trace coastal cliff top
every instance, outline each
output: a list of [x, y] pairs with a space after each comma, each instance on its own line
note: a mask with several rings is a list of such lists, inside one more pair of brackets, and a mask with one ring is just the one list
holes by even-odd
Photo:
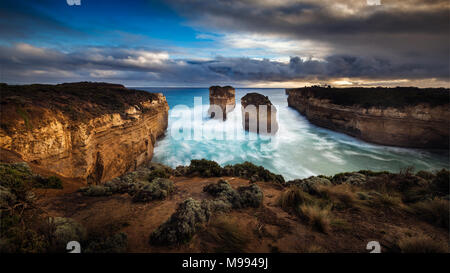
[[211, 86], [209, 89], [210, 95], [213, 96], [220, 96], [224, 97], [225, 96], [234, 97], [235, 93], [235, 89], [231, 86], [222, 86], [224, 87], [218, 86]]
[[449, 104], [450, 96], [450, 89], [442, 88], [427, 88], [405, 87], [386, 88], [382, 87], [366, 88], [357, 87], [351, 88], [341, 88], [314, 86], [310, 87], [286, 89], [286, 94], [298, 94], [307, 97], [312, 97], [320, 99], [328, 99], [332, 103], [346, 106], [359, 105], [365, 107], [399, 107], [412, 106], [420, 104], [428, 104], [432, 106], [436, 106]]
[[268, 97], [258, 93], [248, 93], [243, 97], [241, 98], [241, 102], [244, 107], [248, 105], [256, 105], [254, 106], [263, 105], [272, 105], [272, 104]]
[[[73, 120], [82, 120], [110, 113], [121, 112], [135, 105], [140, 106], [142, 102], [156, 100], [160, 97], [156, 94], [144, 91], [125, 88], [123, 85], [106, 83], [82, 82], [76, 83], [66, 83], [54, 85], [41, 84], [21, 85], [16, 85], [0, 84], [0, 89], [1, 95], [0, 99], [2, 119], [2, 126], [7, 116], [8, 119], [13, 118], [14, 114], [24, 115], [30, 110], [37, 108], [44, 108], [52, 110], [60, 111]], [[140, 107], [142, 111], [145, 111], [144, 107]]]

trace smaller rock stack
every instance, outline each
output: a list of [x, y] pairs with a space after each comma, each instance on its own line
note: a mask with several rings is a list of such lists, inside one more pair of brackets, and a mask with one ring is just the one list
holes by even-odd
[[267, 134], [274, 135], [278, 130], [277, 113], [277, 109], [271, 102], [268, 97], [258, 93], [248, 93], [241, 99], [242, 121], [243, 126], [244, 130], [254, 132], [261, 134]]
[[217, 86], [211, 86], [209, 89], [210, 109], [209, 107], [208, 114], [213, 118], [220, 118], [220, 113], [217, 112], [222, 110], [222, 120], [226, 120], [227, 113], [232, 111], [235, 107], [235, 89], [230, 86], [223, 86], [225, 87]]

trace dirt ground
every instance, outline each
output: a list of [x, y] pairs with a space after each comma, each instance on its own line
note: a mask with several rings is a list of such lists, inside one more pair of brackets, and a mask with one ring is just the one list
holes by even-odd
[[[248, 239], [242, 251], [250, 252], [368, 252], [365, 247], [369, 241], [379, 241], [383, 251], [398, 251], [397, 241], [405, 235], [411, 236], [426, 234], [438, 240], [448, 241], [448, 231], [418, 220], [405, 213], [392, 212], [388, 213], [381, 210], [360, 210], [352, 208], [341, 211], [333, 212], [333, 219], [339, 219], [328, 234], [316, 231], [297, 217], [286, 212], [277, 205], [277, 200], [284, 187], [275, 184], [264, 182], [257, 182], [264, 194], [263, 206], [259, 208], [250, 208], [232, 211], [223, 216], [215, 214], [215, 217], [225, 217]], [[200, 178], [172, 177], [176, 190], [167, 200], [144, 203], [134, 203], [128, 194], [115, 195], [108, 197], [86, 197], [75, 191], [74, 181], [65, 182], [64, 190], [38, 190], [41, 205], [50, 216], [70, 217], [81, 223], [90, 231], [98, 231], [114, 228], [128, 234], [128, 252], [216, 252], [220, 247], [220, 242], [209, 236], [207, 225], [197, 233], [188, 244], [171, 247], [155, 247], [148, 243], [150, 233], [168, 219], [176, 209], [179, 203], [190, 197], [201, 200], [211, 198], [208, 194], [201, 191], [205, 185], [216, 182], [221, 178]], [[232, 177], [225, 177], [234, 188], [250, 184], [248, 180]]]

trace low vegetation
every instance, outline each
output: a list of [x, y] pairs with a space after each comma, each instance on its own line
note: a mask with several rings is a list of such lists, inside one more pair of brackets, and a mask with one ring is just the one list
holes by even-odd
[[191, 160], [190, 166], [178, 166], [175, 170], [174, 174], [177, 176], [190, 176], [211, 177], [232, 176], [239, 177], [251, 180], [253, 182], [260, 181], [281, 183], [285, 182], [284, 178], [280, 175], [275, 174], [269, 171], [261, 166], [257, 166], [249, 162], [245, 162], [240, 164], [230, 165], [226, 165], [225, 167], [221, 167], [217, 162], [204, 159], [199, 160]]
[[216, 218], [210, 222], [206, 231], [207, 235], [209, 235], [216, 245], [215, 251], [221, 253], [241, 253], [246, 252], [246, 247], [250, 241], [250, 236], [239, 226], [233, 220], [228, 217], [221, 216]]
[[402, 253], [448, 253], [449, 249], [448, 250], [448, 245], [444, 242], [435, 241], [431, 237], [424, 235], [417, 236], [411, 237], [406, 237], [399, 240], [398, 245]]
[[299, 209], [299, 213], [300, 217], [305, 219], [309, 224], [312, 227], [319, 232], [328, 233], [328, 232], [330, 228], [330, 219], [331, 221], [330, 213], [329, 209], [320, 208], [319, 206], [315, 205], [301, 205]]
[[450, 93], [450, 89], [440, 88], [428, 88], [406, 87], [399, 87], [389, 88], [383, 87], [363, 88], [359, 87], [347, 88], [336, 88], [315, 86], [314, 86], [295, 89], [289, 89], [288, 92], [306, 93], [317, 98], [330, 100], [334, 104], [350, 106], [355, 105], [360, 105], [364, 107], [400, 107], [411, 106], [419, 104], [429, 104], [432, 106], [448, 104], [448, 100]]
[[170, 176], [171, 170], [159, 164], [155, 165], [153, 163], [152, 167], [144, 166], [133, 172], [124, 175], [107, 182], [103, 185], [92, 185], [78, 190], [85, 196], [97, 197], [102, 196], [109, 196], [116, 193], [127, 193], [132, 196], [134, 202], [148, 202], [154, 200], [162, 200], [168, 197], [174, 190], [173, 181], [166, 178]]

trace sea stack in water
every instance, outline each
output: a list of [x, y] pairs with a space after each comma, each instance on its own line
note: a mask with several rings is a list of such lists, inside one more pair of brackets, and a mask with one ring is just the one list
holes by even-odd
[[232, 111], [235, 107], [235, 89], [230, 86], [219, 87], [221, 86], [211, 86], [209, 89], [210, 109], [209, 107], [208, 114], [213, 118], [221, 118], [221, 116], [223, 120], [226, 120], [227, 113]]
[[255, 132], [262, 134], [267, 134], [274, 135], [278, 130], [277, 116], [277, 111], [276, 107], [272, 104], [268, 97], [257, 93], [249, 93], [241, 98], [242, 122], [244, 130], [248, 131]]

